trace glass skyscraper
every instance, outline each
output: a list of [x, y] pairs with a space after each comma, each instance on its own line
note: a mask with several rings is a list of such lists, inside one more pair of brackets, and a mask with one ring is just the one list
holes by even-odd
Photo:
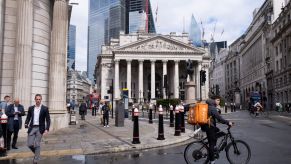
[[89, 11], [88, 34], [88, 45], [87, 72], [89, 79], [93, 82], [94, 78], [93, 76], [95, 68], [95, 65], [97, 61], [97, 55], [100, 54], [102, 45], [106, 45], [110, 43], [110, 38], [119, 38], [119, 31], [125, 31], [125, 15], [126, 9], [125, 4], [125, 0], [90, 0], [89, 5]]
[[[88, 35], [88, 49], [87, 68], [87, 72], [89, 79], [93, 82], [94, 78], [93, 76], [97, 60], [97, 56], [101, 53], [101, 45], [108, 45], [110, 42], [110, 38], [119, 38], [120, 31], [127, 33], [137, 32], [139, 30], [149, 31], [147, 32], [156, 33], [155, 29], [154, 22], [149, 0], [89, 0], [89, 12]], [[148, 11], [149, 18], [146, 20], [146, 11]], [[149, 26], [146, 29], [146, 23]], [[146, 4], [148, 4], [148, 8], [146, 8]]]
[[76, 46], [76, 27], [75, 25], [71, 25], [69, 26], [68, 41], [68, 45], [67, 50], [68, 48], [67, 55], [67, 66], [70, 68], [75, 69], [75, 62]]
[[194, 16], [195, 15], [192, 15], [191, 20], [189, 32], [189, 39], [192, 40], [193, 45], [199, 47], [201, 47], [202, 46], [201, 31], [200, 27], [197, 22]]
[[[133, 33], [139, 31], [139, 30], [144, 31], [150, 33], [156, 33], [156, 31], [153, 16], [151, 7], [150, 0], [127, 0], [127, 12], [128, 22], [127, 26], [128, 30], [128, 33]], [[148, 14], [148, 19], [147, 16], [147, 12]]]

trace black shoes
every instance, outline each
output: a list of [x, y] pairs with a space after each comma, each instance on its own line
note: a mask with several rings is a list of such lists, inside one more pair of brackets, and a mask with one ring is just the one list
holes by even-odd
[[18, 149], [18, 147], [14, 146], [12, 146], [12, 149]]

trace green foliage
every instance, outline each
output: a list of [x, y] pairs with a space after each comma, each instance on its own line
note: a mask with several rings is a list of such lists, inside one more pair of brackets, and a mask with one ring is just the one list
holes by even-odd
[[180, 104], [181, 100], [179, 99], [158, 99], [157, 102], [158, 107], [160, 105], [162, 105], [164, 107], [169, 107], [169, 104], [174, 105]]

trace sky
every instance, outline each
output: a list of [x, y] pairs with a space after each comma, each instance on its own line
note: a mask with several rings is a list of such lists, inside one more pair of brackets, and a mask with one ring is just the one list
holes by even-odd
[[[157, 16], [156, 28], [158, 33], [163, 34], [168, 34], [171, 32], [181, 33], [184, 31], [189, 33], [189, 28], [191, 16], [193, 14], [199, 24], [204, 28], [205, 34], [204, 39], [210, 42], [211, 35], [213, 35], [215, 41], [228, 41], [228, 45], [229, 45], [244, 33], [252, 20], [254, 9], [260, 7], [265, 0], [192, 0], [151, 0], [152, 9], [155, 17]], [[87, 43], [88, 9], [88, 0], [70, 0], [70, 3], [80, 3], [73, 6], [72, 17], [70, 23], [77, 26], [76, 43], [76, 70], [86, 71], [87, 67]]]

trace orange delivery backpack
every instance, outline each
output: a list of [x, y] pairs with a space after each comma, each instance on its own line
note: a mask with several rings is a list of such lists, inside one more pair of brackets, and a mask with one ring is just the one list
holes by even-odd
[[209, 124], [210, 126], [210, 119], [208, 115], [208, 104], [199, 102], [200, 103], [196, 103], [195, 106], [190, 107], [188, 114], [188, 118], [187, 120], [189, 124], [194, 125], [200, 125]]

